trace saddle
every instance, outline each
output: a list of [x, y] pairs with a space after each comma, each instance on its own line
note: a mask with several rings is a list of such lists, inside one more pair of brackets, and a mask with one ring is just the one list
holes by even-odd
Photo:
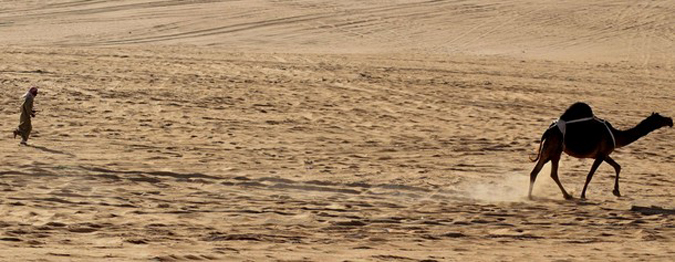
[[613, 143], [613, 146], [616, 147], [616, 142], [615, 138], [608, 125], [606, 121], [595, 116], [591, 116], [593, 117], [589, 117], [571, 120], [566, 121], [561, 119], [558, 119], [554, 121], [552, 125], [553, 125], [557, 126], [563, 135], [563, 147], [565, 138], [566, 130], [567, 125], [570, 124], [588, 121], [597, 121], [603, 124], [606, 128], [608, 132], [609, 133]]

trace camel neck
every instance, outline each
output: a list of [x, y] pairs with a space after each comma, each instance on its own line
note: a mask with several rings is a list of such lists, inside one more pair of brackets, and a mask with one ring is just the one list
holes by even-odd
[[615, 133], [616, 141], [616, 147], [618, 148], [626, 146], [634, 142], [658, 128], [654, 126], [649, 124], [644, 120], [634, 127], [626, 130], [619, 130]]

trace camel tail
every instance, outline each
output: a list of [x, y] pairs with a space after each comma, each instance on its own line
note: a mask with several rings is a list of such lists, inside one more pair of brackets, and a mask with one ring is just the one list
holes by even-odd
[[529, 157], [532, 162], [535, 162], [539, 160], [541, 156], [542, 145], [548, 137], [549, 136], [552, 129], [555, 125], [556, 124], [552, 124], [544, 133], [542, 136], [539, 146], [537, 150], [536, 157], [531, 156]]
[[539, 160], [541, 153], [542, 143], [543, 145], [544, 140], [543, 138], [539, 145], [539, 148], [537, 150], [536, 155], [534, 158], [532, 155], [528, 158], [533, 162], [535, 162]]

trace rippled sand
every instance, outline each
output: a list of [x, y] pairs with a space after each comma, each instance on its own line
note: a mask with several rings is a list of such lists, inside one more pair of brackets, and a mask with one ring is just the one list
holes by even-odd
[[[545, 169], [538, 178], [534, 201], [526, 198], [532, 155], [545, 128], [573, 102], [588, 101], [596, 114], [621, 129], [631, 127], [654, 111], [673, 117], [675, 5], [672, 1], [575, 1], [543, 3], [480, 1], [122, 1], [0, 1], [0, 121], [0, 261], [586, 261], [672, 261], [675, 257], [674, 130], [665, 127], [612, 155], [621, 166], [622, 198], [612, 196], [614, 170], [603, 164], [591, 182], [586, 200], [565, 201]], [[19, 147], [10, 132], [19, 122], [19, 98], [31, 84], [43, 87], [35, 103], [37, 110], [30, 147]], [[563, 157], [560, 179], [577, 199], [592, 161]]]

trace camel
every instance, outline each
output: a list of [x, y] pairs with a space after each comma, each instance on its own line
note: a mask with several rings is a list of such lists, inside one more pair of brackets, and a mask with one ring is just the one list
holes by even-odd
[[574, 198], [565, 190], [558, 177], [558, 164], [563, 152], [573, 157], [580, 158], [591, 158], [595, 159], [587, 176], [580, 198], [585, 200], [587, 187], [595, 172], [602, 162], [606, 162], [614, 168], [616, 173], [613, 194], [618, 197], [622, 196], [619, 190], [619, 174], [622, 167], [609, 156], [615, 149], [626, 146], [655, 130], [665, 126], [674, 127], [672, 118], [662, 116], [657, 113], [653, 113], [634, 127], [626, 130], [617, 130], [608, 122], [594, 116], [590, 106], [582, 102], [578, 102], [569, 107], [562, 116], [547, 129], [542, 136], [537, 155], [531, 162], [537, 162], [530, 175], [530, 183], [528, 196], [531, 200], [533, 186], [539, 172], [547, 162], [551, 160], [551, 177], [560, 189], [565, 199]]

